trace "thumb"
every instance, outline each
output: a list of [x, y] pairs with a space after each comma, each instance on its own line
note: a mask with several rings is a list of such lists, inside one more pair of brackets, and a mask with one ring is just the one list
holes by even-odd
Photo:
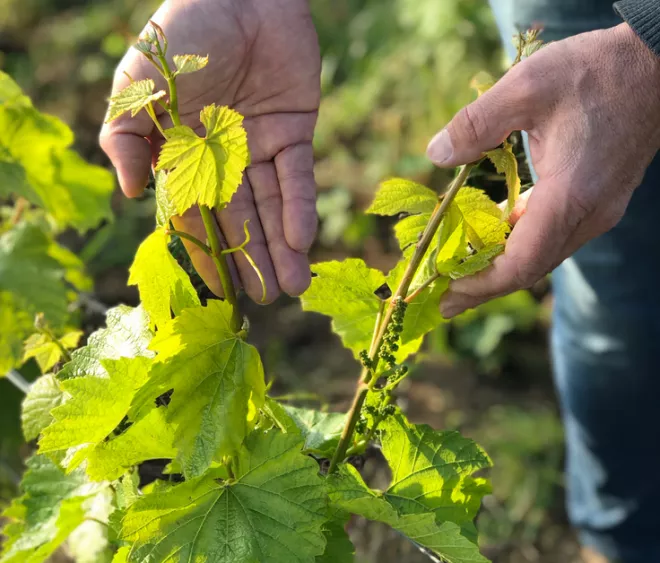
[[529, 90], [521, 87], [516, 77], [519, 73], [516, 66], [489, 90], [475, 101], [459, 111], [447, 126], [432, 139], [427, 148], [427, 156], [436, 165], [442, 167], [452, 167], [478, 160], [484, 152], [498, 146], [515, 130], [526, 130], [530, 120], [525, 114], [525, 108], [530, 107], [529, 100], [524, 98], [521, 93]]
[[[147, 183], [152, 161], [152, 150], [151, 145], [147, 138], [154, 133], [155, 126], [145, 111], [140, 111], [135, 117], [131, 117], [130, 112], [125, 113], [111, 122], [105, 122], [101, 130], [99, 139], [101, 147], [111, 161], [117, 172], [119, 183], [126, 196], [135, 197], [141, 194]], [[135, 50], [131, 49], [117, 69], [113, 83], [112, 95], [116, 94], [130, 84], [130, 79], [126, 76], [125, 71], [136, 80], [155, 77], [146, 74]]]

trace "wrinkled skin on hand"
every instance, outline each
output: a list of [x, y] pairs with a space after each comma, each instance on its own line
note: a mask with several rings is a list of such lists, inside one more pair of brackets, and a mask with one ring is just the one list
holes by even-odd
[[482, 152], [498, 145], [514, 130], [526, 130], [529, 135], [531, 159], [539, 178], [534, 188], [525, 194], [518, 203], [512, 217], [513, 228], [504, 253], [495, 260], [493, 266], [474, 276], [452, 282], [441, 304], [442, 313], [447, 319], [488, 300], [532, 285], [587, 242], [613, 228], [622, 217], [634, 191], [640, 184], [646, 169], [660, 147], [660, 59], [647, 48], [626, 23], [613, 28], [583, 34], [548, 45], [510, 70], [495, 86], [476, 101], [459, 112], [445, 129], [430, 142], [427, 155], [439, 166], [451, 167], [478, 159]]
[[[200, 72], [180, 76], [177, 80], [181, 120], [203, 136], [204, 130], [199, 121], [200, 109], [209, 104], [227, 105], [244, 114], [251, 159], [244, 181], [228, 208], [216, 213], [219, 227], [228, 247], [238, 246], [244, 239], [243, 222], [250, 219], [251, 240], [248, 249], [264, 276], [267, 286], [267, 301], [273, 301], [281, 291], [294, 295], [302, 293], [310, 284], [310, 271], [306, 254], [316, 234], [315, 183], [313, 173], [312, 139], [320, 100], [320, 58], [316, 34], [308, 8], [308, 0], [167, 0], [151, 19], [163, 28], [169, 43], [169, 57], [176, 54], [209, 54], [209, 65]], [[141, 194], [147, 182], [150, 167], [157, 158], [163, 139], [145, 111], [134, 118], [127, 114], [104, 126], [101, 133], [101, 145], [116, 167], [121, 187], [129, 198]], [[129, 85], [125, 71], [135, 80], [150, 78], [156, 81], [157, 89], [166, 89], [165, 82], [154, 67], [132, 47], [120, 63], [115, 76], [113, 93]], [[262, 291], [258, 276], [239, 252], [233, 255], [232, 269], [235, 279], [254, 300], [261, 301]], [[214, 293], [222, 296], [222, 288], [211, 260], [196, 246], [184, 240], [196, 268]], [[173, 218], [174, 227], [205, 241], [206, 236], [198, 208], [193, 208], [182, 216]], [[156, 105], [161, 123], [166, 128], [173, 125], [161, 106]]]

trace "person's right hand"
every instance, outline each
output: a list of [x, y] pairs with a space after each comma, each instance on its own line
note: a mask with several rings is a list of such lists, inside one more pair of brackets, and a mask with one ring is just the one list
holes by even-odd
[[448, 318], [495, 297], [531, 286], [587, 242], [613, 228], [622, 217], [635, 188], [640, 184], [646, 169], [660, 147], [660, 57], [654, 55], [626, 23], [613, 28], [582, 34], [548, 45], [512, 69], [485, 94], [459, 112], [445, 129], [432, 140], [428, 149], [428, 157], [438, 166], [451, 167], [476, 160], [486, 151], [497, 146], [514, 130], [528, 131], [532, 162], [539, 178], [534, 188], [522, 197], [513, 213], [515, 225], [507, 242], [504, 254], [495, 259], [493, 266], [476, 275], [453, 281], [441, 304], [442, 314]]
[[[313, 241], [316, 230], [315, 183], [313, 173], [312, 139], [320, 98], [320, 59], [317, 38], [306, 0], [167, 0], [151, 19], [162, 27], [168, 40], [168, 57], [178, 54], [209, 54], [209, 64], [202, 71], [177, 78], [181, 121], [203, 135], [198, 113], [206, 104], [228, 105], [244, 115], [251, 157], [244, 182], [228, 207], [216, 214], [220, 228], [228, 246], [237, 246], [244, 240], [243, 223], [248, 218], [251, 240], [248, 249], [264, 276], [268, 290], [266, 301], [273, 301], [282, 290], [292, 295], [301, 294], [310, 284], [310, 272], [306, 253]], [[128, 197], [140, 195], [146, 185], [150, 167], [164, 141], [146, 113], [142, 112], [133, 118], [126, 114], [104, 126], [101, 132], [101, 145], [117, 170], [120, 185]], [[154, 67], [132, 47], [118, 66], [113, 86], [113, 94], [130, 84], [126, 73], [136, 80], [152, 78], [160, 90], [167, 86]], [[222, 296], [222, 288], [211, 260], [197, 246], [184, 241], [197, 270], [214, 293]], [[234, 271], [249, 296], [260, 302], [262, 292], [259, 279], [241, 253], [233, 254], [236, 267]], [[175, 227], [205, 241], [206, 237], [198, 208], [193, 208], [181, 217], [173, 218]], [[160, 106], [156, 105], [160, 120], [166, 128], [172, 125]]]

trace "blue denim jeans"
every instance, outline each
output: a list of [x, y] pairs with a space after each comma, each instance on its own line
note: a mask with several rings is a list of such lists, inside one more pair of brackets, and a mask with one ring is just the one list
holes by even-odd
[[[552, 348], [555, 377], [566, 433], [567, 459], [567, 504], [570, 521], [579, 532], [583, 544], [593, 547], [614, 561], [625, 563], [660, 563], [660, 234], [660, 158], [656, 157], [646, 173], [643, 183], [636, 191], [622, 221], [612, 230], [587, 244], [552, 273], [555, 302], [552, 331]], [[593, 29], [611, 27], [622, 22], [612, 11], [611, 0], [491, 0], [505, 45], [512, 52], [511, 37], [516, 29], [525, 30], [538, 21], [544, 28], [544, 41], [557, 40]]]

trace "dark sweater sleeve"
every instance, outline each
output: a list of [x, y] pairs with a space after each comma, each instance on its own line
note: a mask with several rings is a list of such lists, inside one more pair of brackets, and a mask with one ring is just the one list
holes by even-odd
[[654, 53], [660, 56], [660, 0], [622, 0], [614, 3], [614, 9], [630, 26], [635, 32]]

